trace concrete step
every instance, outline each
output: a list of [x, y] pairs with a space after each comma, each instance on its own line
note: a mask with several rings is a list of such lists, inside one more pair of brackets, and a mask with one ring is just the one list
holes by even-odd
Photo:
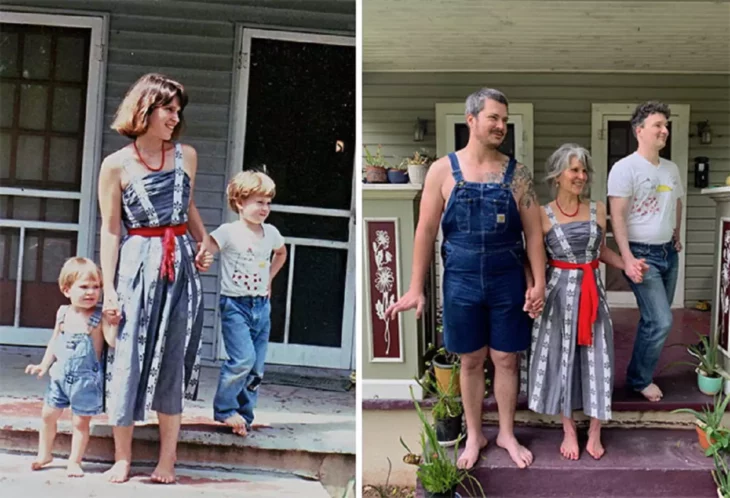
[[[485, 427], [484, 431], [490, 442], [472, 472], [482, 485], [486, 496], [493, 498], [617, 498], [621, 497], [648, 498], [716, 498], [716, 489], [710, 471], [714, 466], [711, 458], [705, 457], [697, 442], [695, 430], [609, 428], [602, 431], [602, 440], [607, 452], [599, 462], [582, 450], [579, 461], [570, 461], [560, 456], [559, 449], [562, 438], [562, 429], [552, 428], [517, 427], [515, 431], [519, 440], [533, 452], [535, 462], [527, 469], [518, 469], [511, 460], [508, 453], [495, 445], [497, 427]], [[417, 497], [425, 496], [419, 482]], [[582, 438], [581, 449], [586, 445]]]
[[[229, 427], [212, 421], [208, 408], [191, 404], [184, 412], [178, 443], [178, 464], [182, 466], [222, 468], [232, 471], [261, 471], [282, 472], [321, 482], [332, 496], [341, 496], [350, 478], [355, 476], [355, 450], [349, 444], [343, 445], [342, 441], [354, 440], [351, 424], [331, 417], [324, 426], [311, 419], [308, 423], [288, 420], [268, 425], [254, 425], [252, 432], [245, 438], [233, 435]], [[42, 422], [40, 418], [42, 399], [0, 398], [0, 450], [33, 454], [37, 451], [38, 432]], [[112, 463], [114, 452], [112, 430], [103, 414], [92, 419], [89, 444], [85, 456], [85, 460]], [[159, 453], [159, 429], [157, 423], [153, 420], [134, 429], [133, 452], [135, 462], [154, 466]], [[59, 422], [53, 455], [65, 457], [69, 455], [72, 429], [68, 409]]]
[[202, 469], [177, 465], [177, 483], [172, 485], [153, 484], [148, 478], [154, 467], [133, 466], [131, 479], [125, 484], [109, 484], [102, 474], [109, 466], [97, 463], [85, 463], [83, 467], [86, 475], [80, 478], [68, 478], [65, 473], [66, 461], [59, 458], [42, 470], [34, 472], [29, 469], [33, 458], [29, 455], [15, 454], [0, 451], [0, 486], [3, 496], [11, 497], [30, 496], [47, 496], [89, 498], [94, 497], [121, 498], [133, 495], [137, 498], [163, 498], [168, 496], [178, 498], [206, 497], [215, 498], [249, 496], [264, 498], [274, 498], [304, 496], [314, 498], [329, 498], [329, 494], [319, 482], [308, 480], [284, 473]]

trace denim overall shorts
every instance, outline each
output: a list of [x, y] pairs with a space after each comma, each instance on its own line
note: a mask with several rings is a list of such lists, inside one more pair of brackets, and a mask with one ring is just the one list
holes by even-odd
[[529, 348], [531, 321], [524, 309], [526, 282], [524, 270], [525, 254], [522, 225], [519, 212], [510, 187], [516, 167], [516, 159], [510, 158], [502, 183], [465, 182], [456, 154], [452, 152], [449, 156], [453, 176], [456, 183], [449, 198], [442, 219], [443, 299], [444, 345], [448, 351], [456, 353], [470, 353], [487, 346], [500, 352], [518, 352]]
[[[62, 331], [56, 338], [53, 347], [56, 360], [50, 371], [50, 383], [46, 394], [45, 401], [48, 406], [62, 409], [70, 406], [73, 414], [83, 416], [93, 416], [103, 412], [103, 370], [101, 361], [97, 357], [91, 335], [87, 333], [71, 333], [63, 331], [66, 309], [59, 313], [59, 325]], [[89, 330], [96, 328], [99, 324], [101, 319], [101, 311], [99, 307], [90, 318], [88, 324]]]

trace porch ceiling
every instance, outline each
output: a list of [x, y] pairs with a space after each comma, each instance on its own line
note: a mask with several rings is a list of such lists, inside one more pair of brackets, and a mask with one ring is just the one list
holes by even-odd
[[730, 73], [730, 1], [678, 1], [656, 0], [626, 1], [556, 1], [520, 0], [500, 1], [468, 0], [364, 0], [363, 5], [363, 71], [459, 71], [512, 72], [516, 71]]

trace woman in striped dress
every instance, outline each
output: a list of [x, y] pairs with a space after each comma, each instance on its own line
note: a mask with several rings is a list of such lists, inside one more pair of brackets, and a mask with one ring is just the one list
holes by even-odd
[[586, 450], [595, 459], [601, 458], [604, 452], [600, 437], [601, 421], [610, 419], [614, 369], [613, 327], [598, 264], [599, 260], [623, 270], [623, 259], [605, 245], [606, 211], [604, 203], [583, 200], [582, 196], [590, 187], [591, 161], [587, 150], [575, 144], [565, 144], [552, 154], [547, 163], [547, 178], [556, 192], [555, 200], [542, 207], [542, 224], [549, 261], [546, 279], [546, 297], [542, 313], [534, 320], [529, 363], [528, 384], [529, 409], [539, 413], [562, 416], [564, 438], [560, 450], [565, 459], [577, 460], [580, 454], [572, 411], [582, 409], [591, 419]]
[[[130, 470], [134, 422], [144, 420], [149, 409], [157, 412], [160, 428], [160, 459], [151, 477], [158, 483], [175, 482], [174, 464], [184, 398], [196, 399], [197, 393], [203, 313], [201, 284], [198, 271], [207, 269], [213, 259], [197, 251], [193, 239], [204, 241], [208, 237], [201, 218], [192, 200], [197, 161], [193, 147], [174, 143], [183, 125], [182, 112], [188, 100], [182, 85], [161, 75], [149, 74], [139, 79], [131, 88], [118, 109], [112, 128], [134, 142], [107, 157], [102, 164], [99, 181], [99, 199], [102, 223], [100, 255], [105, 287], [104, 310], [110, 321], [119, 323], [116, 347], [107, 354], [105, 406], [115, 443], [115, 465], [106, 473], [111, 482], [126, 482]], [[128, 234], [121, 238], [121, 223]]]

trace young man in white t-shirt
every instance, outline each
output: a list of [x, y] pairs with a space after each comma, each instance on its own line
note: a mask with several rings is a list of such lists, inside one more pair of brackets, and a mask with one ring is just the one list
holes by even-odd
[[626, 268], [634, 269], [636, 259], [644, 259], [650, 268], [639, 285], [626, 277], [636, 297], [641, 316], [627, 377], [628, 386], [641, 393], [651, 401], [659, 401], [664, 394], [653, 381], [653, 375], [663, 346], [672, 326], [671, 304], [674, 297], [678, 272], [678, 252], [682, 250], [679, 236], [681, 223], [682, 198], [685, 194], [677, 164], [659, 157], [659, 152], [665, 147], [668, 136], [669, 106], [658, 102], [646, 102], [635, 109], [631, 122], [638, 144], [637, 151], [614, 164], [608, 178], [608, 188], [613, 232]]
[[210, 253], [221, 252], [221, 286], [220, 305], [223, 341], [229, 358], [222, 366], [214, 402], [214, 419], [233, 427], [233, 433], [245, 436], [253, 423], [259, 385], [262, 381], [271, 325], [270, 316], [271, 311], [270, 302], [271, 283], [286, 261], [287, 253], [282, 236], [274, 226], [264, 223], [270, 212], [271, 201], [275, 194], [275, 185], [272, 179], [263, 173], [243, 170], [228, 183], [227, 192], [229, 205], [239, 216], [239, 220], [222, 225], [210, 234], [212, 246], [206, 248]]

